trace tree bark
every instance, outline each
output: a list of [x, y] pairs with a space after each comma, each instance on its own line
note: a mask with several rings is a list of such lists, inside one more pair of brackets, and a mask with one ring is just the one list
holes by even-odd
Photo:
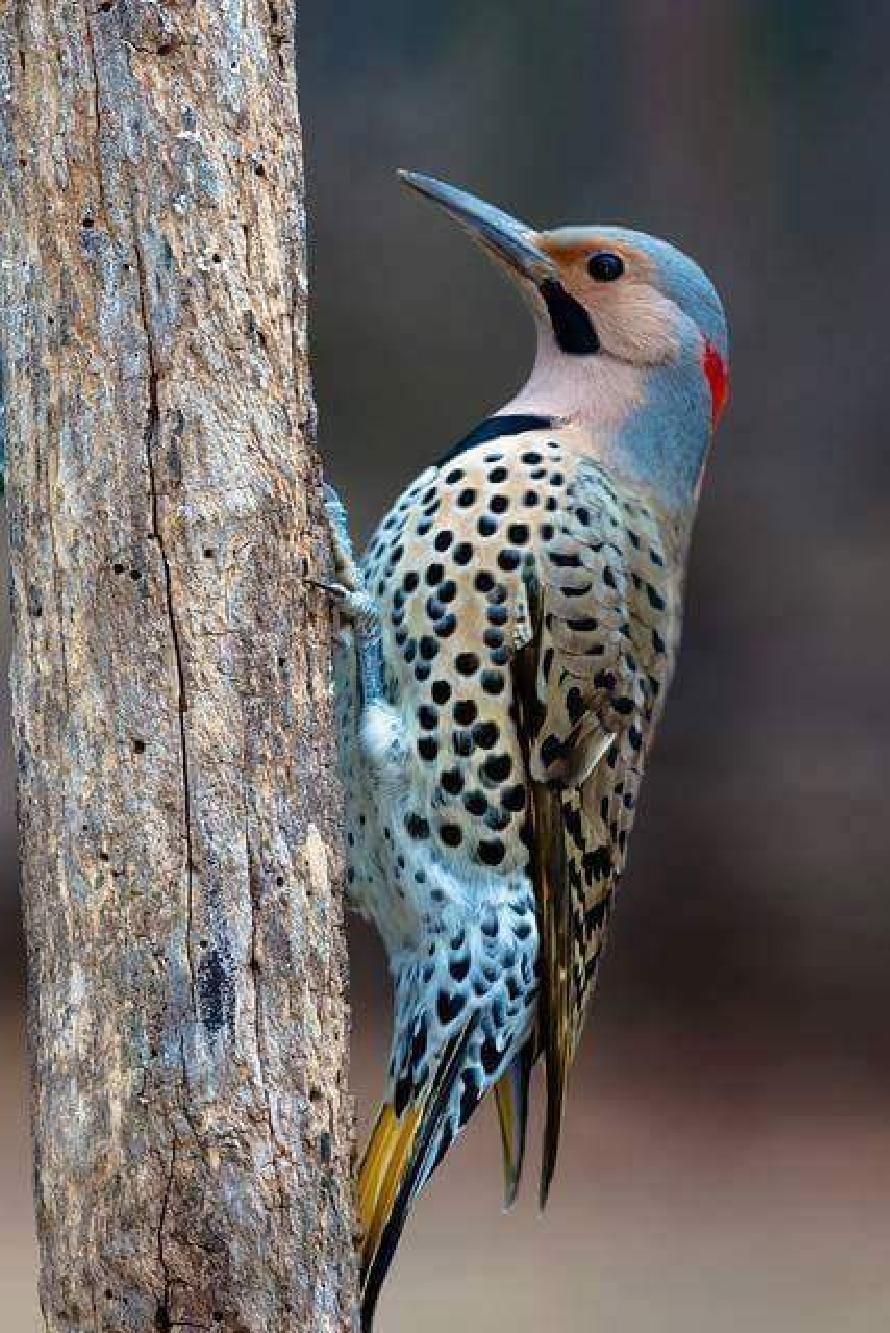
[[36, 1209], [47, 1330], [344, 1330], [356, 1305], [350, 1174], [354, 1117], [345, 1079], [348, 1040], [339, 872], [335, 832], [328, 608], [302, 578], [325, 554], [307, 358], [303, 185], [293, 48], [294, 0], [13, 0], [0, 6], [0, 227], [0, 348], [8, 440], [14, 653], [11, 671], [29, 972]]

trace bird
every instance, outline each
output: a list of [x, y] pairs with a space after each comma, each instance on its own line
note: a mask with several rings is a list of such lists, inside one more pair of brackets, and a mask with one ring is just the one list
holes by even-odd
[[340, 610], [335, 693], [346, 815], [348, 892], [352, 905], [376, 926], [387, 953], [394, 994], [393, 1034], [386, 1090], [357, 1176], [362, 1322], [370, 1330], [382, 1283], [416, 1199], [486, 1094], [492, 1091], [500, 1123], [506, 1205], [515, 1199], [523, 1167], [531, 1072], [542, 1061], [546, 1101], [540, 1186], [542, 1209], [553, 1179], [569, 1076], [596, 982], [646, 762], [676, 662], [690, 537], [711, 442], [728, 399], [728, 331], [721, 299], [700, 266], [668, 241], [612, 224], [535, 229], [457, 186], [407, 170], [401, 180], [456, 221], [518, 286], [534, 319], [537, 350], [521, 390], [413, 479], [382, 519], [362, 558], [354, 555], [345, 507], [335, 491], [326, 489], [334, 572], [324, 585]]

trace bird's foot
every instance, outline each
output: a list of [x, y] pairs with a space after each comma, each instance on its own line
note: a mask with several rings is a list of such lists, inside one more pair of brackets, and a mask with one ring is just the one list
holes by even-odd
[[373, 598], [364, 590], [333, 581], [309, 579], [310, 583], [327, 594], [338, 611], [343, 621], [351, 626], [355, 648], [359, 693], [363, 708], [383, 698], [382, 631], [379, 613]]
[[363, 588], [354, 586], [350, 583], [333, 580], [319, 580], [309, 578], [309, 583], [327, 594], [338, 611], [342, 619], [353, 627], [358, 637], [380, 635], [380, 622], [379, 613], [373, 599]]

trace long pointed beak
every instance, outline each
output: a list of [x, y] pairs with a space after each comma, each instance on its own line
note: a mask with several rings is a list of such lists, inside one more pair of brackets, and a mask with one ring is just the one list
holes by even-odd
[[485, 248], [504, 261], [521, 275], [538, 284], [557, 277], [557, 269], [552, 259], [538, 247], [534, 231], [505, 212], [456, 187], [426, 175], [400, 169], [398, 175], [405, 184], [439, 205], [462, 226]]

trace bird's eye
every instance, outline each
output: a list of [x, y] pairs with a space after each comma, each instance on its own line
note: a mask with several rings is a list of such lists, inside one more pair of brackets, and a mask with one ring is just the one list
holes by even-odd
[[588, 271], [595, 280], [601, 282], [609, 282], [617, 279], [624, 273], [624, 263], [620, 256], [611, 252], [603, 251], [593, 254], [587, 264]]

